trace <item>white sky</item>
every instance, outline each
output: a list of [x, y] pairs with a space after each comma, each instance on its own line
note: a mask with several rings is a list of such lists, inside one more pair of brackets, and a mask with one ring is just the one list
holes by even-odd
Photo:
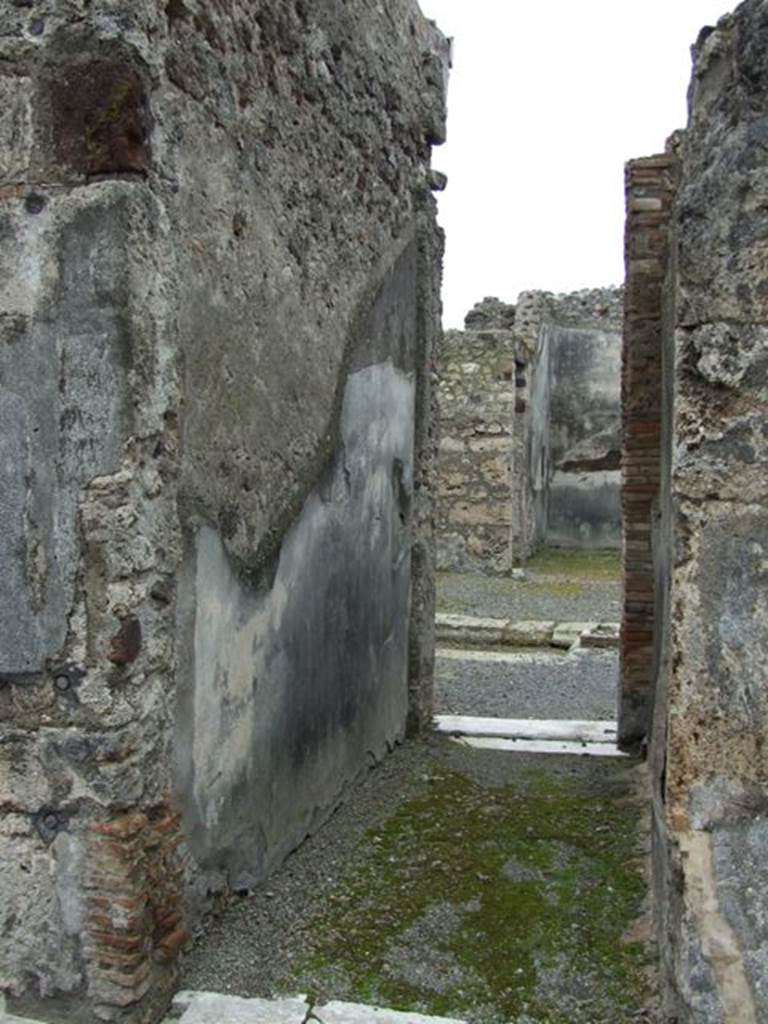
[[440, 222], [448, 233], [443, 294], [445, 327], [459, 327], [473, 303], [490, 294], [511, 303], [526, 288], [565, 291], [620, 283], [623, 277], [623, 165], [627, 159], [662, 151], [668, 134], [685, 123], [691, 47], [703, 25], [712, 24], [733, 5], [726, 0], [513, 0], [420, 0], [422, 10], [455, 40], [449, 94], [448, 142], [433, 151], [433, 166], [449, 175], [448, 189], [439, 196]]

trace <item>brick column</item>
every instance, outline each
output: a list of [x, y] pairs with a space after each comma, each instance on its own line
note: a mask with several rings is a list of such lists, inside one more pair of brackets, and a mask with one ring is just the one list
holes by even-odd
[[660, 484], [662, 365], [661, 343], [663, 286], [667, 270], [671, 213], [675, 193], [676, 159], [672, 154], [632, 160], [625, 171], [626, 203], [625, 253], [626, 278], [622, 365], [622, 484], [624, 601], [621, 632], [619, 714], [619, 744], [626, 749], [637, 747], [647, 735], [653, 698], [655, 592], [653, 553], [653, 522]]

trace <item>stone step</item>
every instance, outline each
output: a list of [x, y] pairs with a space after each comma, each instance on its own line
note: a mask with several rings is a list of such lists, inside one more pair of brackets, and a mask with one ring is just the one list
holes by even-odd
[[434, 726], [437, 732], [454, 736], [492, 737], [514, 740], [540, 740], [601, 743], [615, 743], [617, 735], [617, 722], [612, 720], [518, 719], [457, 715], [435, 715]]
[[607, 720], [575, 720], [509, 719], [490, 717], [451, 715], [435, 715], [434, 720], [435, 731], [451, 737], [455, 742], [478, 749], [523, 753], [623, 757], [627, 755], [616, 746], [617, 722]]

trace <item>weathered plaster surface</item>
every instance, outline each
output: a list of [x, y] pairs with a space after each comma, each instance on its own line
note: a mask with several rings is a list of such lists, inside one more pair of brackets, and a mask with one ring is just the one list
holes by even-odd
[[317, 489], [311, 493], [281, 546], [276, 565], [256, 587], [235, 574], [216, 532], [204, 525], [194, 539], [194, 580], [182, 586], [190, 607], [193, 658], [183, 658], [183, 674], [190, 684], [181, 697], [177, 727], [178, 790], [182, 793], [191, 848], [203, 868], [226, 871], [233, 888], [249, 888], [331, 811], [348, 783], [403, 736], [407, 707], [407, 646], [410, 570], [410, 514], [413, 467], [413, 377], [387, 362], [358, 370], [348, 379], [341, 411], [341, 446]]
[[[552, 546], [608, 548], [620, 546], [621, 518], [619, 493], [620, 473], [620, 338], [615, 319], [615, 300], [609, 295], [611, 312], [606, 300], [601, 318], [607, 321], [604, 328], [549, 325], [552, 359], [550, 393], [550, 473], [546, 533], [546, 542]], [[553, 314], [565, 320], [560, 309]]]
[[142, 198], [121, 184], [102, 183], [78, 198], [57, 196], [36, 215], [30, 215], [21, 203], [0, 212], [0, 229], [19, 264], [7, 275], [2, 320], [8, 335], [0, 348], [0, 431], [5, 484], [0, 499], [0, 558], [5, 569], [0, 576], [0, 675], [40, 673], [47, 659], [58, 655], [66, 638], [67, 614], [73, 602], [79, 552], [76, 519], [81, 490], [92, 478], [115, 471], [119, 463], [122, 443], [129, 430], [131, 411], [127, 398], [127, 379], [132, 359], [130, 330], [126, 315], [126, 282], [121, 271], [129, 257], [132, 204]]

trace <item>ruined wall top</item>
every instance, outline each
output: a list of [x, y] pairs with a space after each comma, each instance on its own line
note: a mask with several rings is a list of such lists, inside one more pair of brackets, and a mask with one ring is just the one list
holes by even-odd
[[508, 330], [513, 328], [515, 320], [515, 306], [503, 302], [495, 297], [486, 297], [477, 303], [465, 316], [464, 325], [466, 330], [476, 330], [486, 328], [492, 328]]
[[520, 293], [516, 304], [508, 304], [495, 297], [487, 297], [476, 303], [466, 316], [464, 323], [466, 330], [496, 329], [501, 330], [524, 330], [526, 323], [535, 311], [535, 320], [550, 320], [564, 326], [601, 326], [610, 331], [620, 331], [623, 317], [623, 287], [606, 287], [580, 290], [570, 293], [556, 293], [540, 290], [531, 290]]

